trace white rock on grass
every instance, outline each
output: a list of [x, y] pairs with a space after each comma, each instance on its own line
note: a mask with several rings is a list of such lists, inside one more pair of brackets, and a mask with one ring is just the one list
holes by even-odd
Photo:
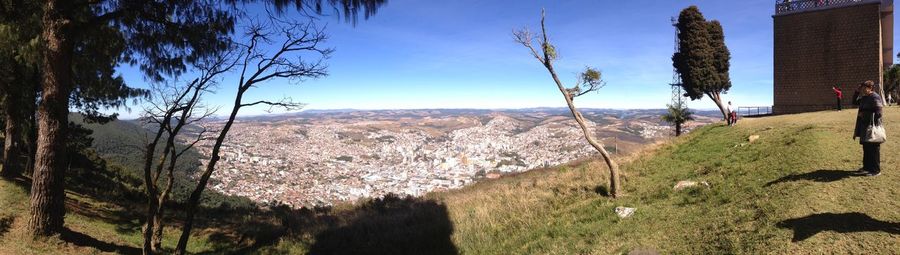
[[748, 142], [751, 143], [752, 143], [759, 139], [761, 137], [758, 135], [752, 135], [748, 137]]
[[636, 208], [624, 207], [619, 206], [621, 207], [615, 207], [615, 213], [621, 218], [626, 218], [632, 216], [636, 210]]
[[701, 185], [706, 187], [709, 188], [710, 186], [708, 182], [704, 181], [700, 182], [693, 181], [689, 181], [685, 180], [687, 181], [681, 181], [677, 182], [673, 188], [676, 191], [682, 190], [688, 188], [696, 187]]

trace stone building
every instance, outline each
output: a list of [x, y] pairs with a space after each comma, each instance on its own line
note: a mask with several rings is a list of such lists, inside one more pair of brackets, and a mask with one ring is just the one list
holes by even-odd
[[774, 21], [774, 99], [773, 114], [784, 114], [834, 109], [836, 101], [832, 86], [843, 88], [844, 96], [842, 103], [846, 106], [851, 105], [853, 91], [860, 82], [870, 79], [880, 86], [883, 71], [893, 63], [893, 0], [777, 0]]

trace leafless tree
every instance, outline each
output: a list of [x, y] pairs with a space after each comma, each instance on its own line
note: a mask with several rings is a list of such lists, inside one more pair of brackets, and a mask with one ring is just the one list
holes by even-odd
[[198, 180], [197, 185], [190, 195], [187, 202], [186, 216], [180, 238], [176, 248], [176, 254], [184, 254], [194, 221], [194, 217], [202, 194], [220, 158], [220, 150], [237, 115], [242, 108], [261, 105], [292, 110], [300, 109], [303, 105], [287, 98], [272, 101], [264, 100], [245, 102], [244, 97], [250, 89], [265, 85], [269, 80], [286, 79], [299, 83], [306, 79], [323, 77], [327, 75], [325, 61], [334, 51], [321, 45], [327, 39], [326, 34], [311, 21], [305, 23], [277, 18], [270, 14], [265, 21], [254, 20], [246, 29], [241, 43], [235, 43], [238, 52], [236, 69], [239, 69], [240, 77], [234, 97], [234, 104], [226, 122], [216, 135], [210, 158]]
[[[201, 121], [211, 116], [217, 109], [208, 107], [202, 104], [202, 96], [216, 85], [220, 75], [230, 71], [236, 64], [232, 55], [227, 52], [196, 64], [195, 68], [199, 77], [187, 82], [176, 79], [170, 82], [163, 82], [152, 87], [155, 97], [145, 109], [143, 119], [149, 124], [156, 126], [156, 131], [153, 136], [146, 144], [143, 170], [145, 185], [145, 192], [148, 198], [147, 211], [143, 233], [144, 240], [143, 249], [143, 254], [150, 254], [160, 252], [163, 226], [162, 221], [164, 206], [168, 199], [175, 182], [174, 173], [179, 157], [189, 150], [200, 141], [207, 138], [207, 129], [202, 129], [195, 134], [189, 135], [180, 134], [184, 127]], [[163, 137], [165, 140], [153, 172], [155, 155]], [[178, 137], [192, 136], [183, 146], [178, 146]], [[166, 180], [160, 191], [160, 178], [165, 169]]]
[[[575, 120], [580, 127], [587, 142], [600, 153], [608, 167], [610, 176], [609, 195], [614, 198], [620, 195], [620, 191], [619, 170], [618, 166], [607, 151], [600, 142], [595, 139], [591, 130], [587, 125], [583, 116], [578, 110], [574, 104], [574, 99], [590, 92], [597, 91], [605, 85], [601, 78], [601, 74], [599, 70], [589, 67], [583, 72], [578, 75], [578, 80], [576, 85], [572, 87], [565, 87], [562, 83], [555, 70], [552, 62], [558, 58], [556, 49], [549, 41], [545, 24], [545, 14], [542, 9], [541, 22], [541, 35], [537, 36], [530, 32], [527, 28], [513, 32], [514, 39], [518, 43], [529, 49], [532, 56], [540, 62], [549, 72], [553, 80], [556, 84], [560, 92], [563, 96]], [[534, 46], [535, 43], [540, 46], [540, 53]]]

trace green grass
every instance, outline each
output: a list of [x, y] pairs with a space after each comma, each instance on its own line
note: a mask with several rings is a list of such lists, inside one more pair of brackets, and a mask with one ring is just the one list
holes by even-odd
[[[2, 180], [0, 184], [0, 221], [9, 220], [8, 228], [4, 228], [0, 223], [0, 254], [89, 254], [112, 253], [140, 254], [139, 248], [142, 242], [140, 231], [141, 221], [135, 217], [133, 211], [115, 203], [100, 201], [78, 193], [68, 192], [67, 199], [67, 215], [65, 221], [66, 228], [70, 230], [65, 236], [43, 239], [32, 239], [24, 231], [24, 227], [27, 222], [28, 198], [26, 182], [13, 182]], [[196, 253], [214, 251], [223, 245], [211, 242], [208, 235], [195, 235], [189, 244], [189, 251]], [[166, 232], [163, 246], [172, 251], [179, 233], [170, 225]]]
[[[742, 120], [736, 127], [712, 125], [622, 159], [625, 196], [615, 200], [601, 195], [607, 183], [605, 166], [597, 161], [574, 162], [566, 166], [539, 170], [485, 182], [454, 191], [432, 193], [420, 199], [390, 198], [309, 210], [280, 209], [242, 214], [230, 213], [227, 219], [200, 219], [208, 226], [196, 232], [189, 250], [196, 253], [342, 254], [622, 254], [637, 250], [650, 250], [665, 254], [885, 254], [900, 251], [900, 200], [900, 162], [896, 159], [900, 127], [900, 109], [890, 108], [885, 114], [890, 141], [882, 147], [882, 176], [872, 178], [847, 175], [861, 165], [861, 147], [850, 138], [856, 111], [824, 112]], [[109, 247], [139, 248], [139, 221], [129, 207], [72, 192], [67, 227]], [[27, 190], [11, 182], [0, 181], [0, 254], [49, 254], [98, 253], [97, 246], [48, 240], [24, 241], [22, 230], [27, 202]], [[681, 180], [708, 181], [712, 187], [673, 191], [674, 184]], [[612, 211], [617, 206], [636, 207], [637, 211], [631, 218], [619, 219]], [[170, 227], [166, 237], [166, 247], [174, 246], [176, 231]], [[260, 241], [237, 242], [243, 234]], [[749, 135], [761, 135], [753, 144], [746, 140]]]
[[[595, 194], [595, 187], [606, 183], [605, 167], [597, 162], [535, 172], [496, 182], [479, 184], [462, 190], [433, 196], [447, 205], [456, 230], [452, 237], [461, 252], [475, 254], [610, 254], [651, 249], [667, 254], [740, 253], [748, 254], [847, 253], [888, 253], [900, 250], [900, 211], [897, 211], [900, 176], [896, 156], [899, 148], [895, 140], [883, 145], [882, 160], [883, 175], [875, 178], [847, 177], [847, 172], [860, 168], [861, 148], [851, 137], [855, 111], [842, 111], [780, 116], [757, 119], [746, 119], [734, 127], [711, 125], [638, 156], [622, 166], [625, 176], [625, 197], [614, 200]], [[671, 187], [680, 180], [709, 181], [711, 188], [674, 192]], [[638, 212], [630, 218], [620, 219], [612, 213], [616, 206], [636, 207]], [[887, 128], [891, 137], [900, 137], [900, 125], [889, 121]], [[888, 120], [900, 119], [899, 109], [890, 109], [884, 117]], [[750, 145], [747, 141], [749, 135], [761, 135], [760, 139]]]

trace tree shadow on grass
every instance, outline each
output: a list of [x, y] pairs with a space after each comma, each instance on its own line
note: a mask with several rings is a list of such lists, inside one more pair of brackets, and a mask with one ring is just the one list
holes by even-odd
[[10, 229], [15, 218], [11, 217], [2, 217], [4, 218], [0, 218], [0, 237], [1, 237], [7, 233]]
[[66, 207], [69, 212], [89, 218], [98, 220], [115, 225], [115, 231], [120, 234], [130, 234], [140, 230], [143, 224], [142, 222], [143, 216], [136, 211], [130, 210], [124, 207], [120, 207], [104, 206], [88, 203], [73, 199], [66, 199]]
[[610, 195], [609, 191], [607, 187], [602, 185], [599, 185], [595, 187], [593, 191], [597, 194], [598, 194], [605, 197], [609, 197]]
[[797, 242], [805, 240], [821, 232], [828, 231], [832, 231], [840, 233], [865, 232], [883, 232], [896, 235], [900, 235], [900, 223], [887, 222], [875, 219], [865, 214], [856, 212], [850, 213], [827, 213], [813, 214], [799, 218], [785, 220], [776, 224], [780, 228], [789, 228], [795, 232], [791, 242]]
[[119, 254], [141, 254], [141, 249], [134, 247], [120, 245], [99, 240], [85, 234], [66, 229], [61, 233], [60, 237], [63, 241], [71, 243], [77, 246], [87, 247], [91, 247], [104, 252], [113, 252]]
[[448, 211], [445, 205], [436, 201], [419, 198], [408, 197], [402, 198], [395, 195], [389, 195], [383, 198], [371, 200], [357, 206], [354, 210], [338, 213], [334, 218], [330, 218], [324, 230], [315, 235], [315, 241], [310, 250], [310, 254], [457, 254], [458, 251], [452, 241], [453, 226], [450, 220]]
[[210, 254], [255, 254], [257, 250], [265, 247], [274, 245], [284, 237], [286, 236], [286, 231], [285, 227], [263, 221], [258, 221], [227, 229], [216, 229], [207, 237], [213, 246], [211, 250], [199, 252], [200, 255]]
[[764, 185], [764, 187], [768, 187], [777, 184], [781, 183], [805, 180], [809, 181], [820, 182], [832, 182], [855, 176], [859, 176], [856, 171], [836, 170], [818, 170], [816, 171], [799, 174], [791, 174], [770, 182]]
[[[286, 205], [276, 206], [260, 213], [252, 223], [241, 224], [238, 229], [218, 229], [207, 237], [215, 244], [222, 244], [199, 254], [255, 254], [260, 249], [272, 246], [285, 239], [301, 243], [309, 249], [308, 254], [459, 254], [451, 239], [453, 228], [446, 205], [436, 201], [423, 198], [405, 197], [390, 194], [383, 198], [366, 200], [348, 209], [337, 209], [330, 207], [320, 207], [293, 209]], [[276, 253], [290, 253], [298, 251], [268, 251]]]

